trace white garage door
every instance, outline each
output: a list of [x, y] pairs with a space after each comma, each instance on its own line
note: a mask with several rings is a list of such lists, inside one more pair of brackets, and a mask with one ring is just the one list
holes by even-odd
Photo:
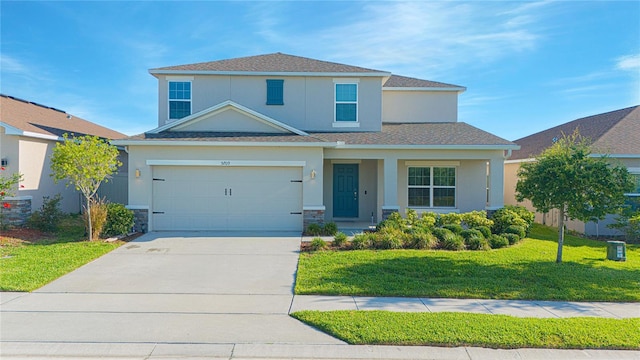
[[153, 166], [153, 197], [152, 214], [153, 230], [302, 230], [302, 187], [300, 167], [209, 167], [187, 166]]

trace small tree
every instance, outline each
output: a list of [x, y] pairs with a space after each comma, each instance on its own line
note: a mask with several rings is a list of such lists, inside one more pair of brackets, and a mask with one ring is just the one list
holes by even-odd
[[53, 151], [51, 162], [52, 175], [56, 183], [61, 180], [67, 179], [67, 186], [72, 185], [83, 194], [86, 200], [87, 226], [90, 240], [92, 240], [91, 205], [92, 200], [102, 182], [107, 182], [109, 177], [123, 164], [117, 159], [118, 151], [116, 147], [97, 137], [88, 135], [72, 138], [64, 133], [64, 141], [57, 144]]
[[633, 186], [630, 174], [624, 166], [612, 165], [607, 156], [591, 157], [590, 144], [575, 131], [572, 135], [563, 137], [537, 157], [536, 161], [522, 164], [518, 173], [519, 178], [516, 187], [516, 200], [521, 201], [528, 198], [539, 212], [547, 212], [553, 209], [558, 209], [558, 240], [557, 263], [562, 263], [562, 250], [564, 238], [564, 217], [586, 221], [596, 218], [603, 219], [608, 213], [614, 213], [624, 203], [624, 193], [630, 190]]

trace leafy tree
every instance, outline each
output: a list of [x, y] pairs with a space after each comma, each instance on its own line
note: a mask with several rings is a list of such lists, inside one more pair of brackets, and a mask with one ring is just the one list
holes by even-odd
[[[14, 195], [14, 190], [16, 186], [22, 179], [22, 175], [18, 173], [14, 173], [6, 178], [4, 175], [0, 174], [0, 204], [4, 209], [8, 209], [12, 206], [10, 204], [4, 201], [5, 197], [12, 196]], [[3, 215], [4, 214], [0, 213], [0, 227], [4, 227]], [[1, 167], [0, 170], [5, 172], [5, 168]]]
[[91, 206], [92, 200], [102, 182], [107, 182], [109, 177], [116, 172], [118, 167], [123, 164], [117, 159], [118, 151], [116, 147], [97, 137], [88, 135], [72, 138], [64, 133], [64, 141], [57, 144], [53, 151], [51, 162], [52, 175], [56, 183], [61, 180], [67, 179], [67, 186], [72, 185], [83, 194], [86, 200], [87, 224], [89, 236], [89, 241], [93, 239], [91, 215]]
[[586, 221], [594, 219], [603, 219], [607, 214], [616, 212], [624, 202], [624, 193], [630, 190], [633, 186], [630, 174], [624, 166], [613, 165], [607, 156], [591, 156], [591, 150], [589, 142], [576, 131], [572, 135], [563, 137], [537, 157], [535, 162], [523, 163], [518, 172], [519, 178], [516, 187], [516, 200], [521, 201], [528, 198], [539, 212], [547, 212], [553, 209], [558, 209], [558, 217], [559, 231], [558, 240], [557, 263], [562, 263], [562, 249], [564, 238], [564, 223], [565, 217]]

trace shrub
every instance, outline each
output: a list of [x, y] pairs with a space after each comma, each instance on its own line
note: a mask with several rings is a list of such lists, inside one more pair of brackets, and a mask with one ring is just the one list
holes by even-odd
[[432, 231], [433, 235], [435, 235], [437, 239], [441, 242], [443, 242], [446, 236], [450, 234], [453, 235], [454, 233], [447, 229], [443, 228], [434, 228]]
[[485, 226], [490, 228], [493, 224], [492, 220], [487, 218], [487, 213], [483, 210], [481, 211], [473, 211], [461, 214], [462, 222], [469, 228], [473, 228], [481, 226]]
[[346, 234], [342, 232], [337, 232], [334, 237], [333, 244], [334, 246], [340, 248], [344, 246], [347, 240], [347, 236]]
[[468, 249], [473, 250], [489, 250], [490, 246], [488, 240], [481, 236], [478, 236], [474, 234], [465, 239], [465, 243]]
[[134, 213], [122, 204], [114, 203], [109, 203], [107, 206], [107, 216], [105, 225], [102, 232], [102, 237], [111, 237], [129, 233], [134, 225]]
[[376, 249], [399, 249], [403, 247], [405, 243], [407, 236], [404, 232], [398, 229], [390, 228], [386, 228], [381, 230], [375, 238], [375, 240], [373, 244]]
[[488, 240], [490, 245], [492, 249], [497, 249], [506, 247], [510, 244], [509, 243], [508, 239], [503, 236], [492, 234]]
[[438, 240], [435, 235], [433, 235], [430, 231], [426, 230], [419, 230], [421, 231], [416, 231], [410, 234], [410, 241], [407, 247], [418, 249], [431, 249], [435, 248], [438, 244]]
[[463, 250], [465, 249], [465, 245], [464, 240], [460, 235], [452, 233], [445, 235], [442, 245], [443, 248], [449, 250]]
[[528, 235], [528, 232], [535, 220], [535, 213], [529, 210], [522, 206], [506, 205], [505, 208], [514, 212], [524, 220], [527, 224], [525, 228]]
[[406, 223], [408, 225], [415, 226], [419, 219], [417, 212], [413, 209], [409, 209], [407, 210]]
[[322, 234], [322, 226], [316, 223], [312, 223], [308, 225], [306, 230], [305, 233], [312, 236], [318, 236]]
[[475, 229], [481, 232], [485, 239], [488, 239], [492, 234], [491, 230], [489, 227], [485, 226], [477, 226], [479, 227], [475, 227]]
[[466, 229], [468, 230], [463, 230], [460, 234], [465, 240], [475, 236], [476, 237], [485, 238], [485, 237], [482, 232], [477, 229]]
[[501, 236], [505, 237], [508, 241], [509, 245], [512, 245], [516, 243], [522, 239], [516, 234], [512, 233], [505, 233], [501, 235]]
[[464, 230], [462, 226], [458, 224], [446, 224], [441, 227], [449, 230], [456, 234], [459, 234]]
[[515, 225], [509, 225], [505, 230], [503, 235], [506, 234], [516, 234], [519, 238], [519, 240], [525, 238], [527, 234], [526, 235], [526, 230], [524, 227]]
[[311, 251], [315, 251], [324, 250], [328, 249], [328, 245], [326, 241], [325, 242], [322, 238], [316, 237], [314, 238], [313, 238], [310, 244]]
[[57, 194], [51, 198], [47, 196], [43, 197], [43, 203], [40, 210], [33, 212], [27, 220], [27, 227], [45, 232], [54, 232], [58, 229], [58, 225], [64, 214], [59, 208], [59, 204], [62, 198], [60, 194]]
[[391, 213], [387, 218], [378, 224], [377, 229], [379, 231], [385, 228], [393, 228], [402, 230], [406, 230], [406, 221], [402, 217], [398, 211]]
[[507, 208], [501, 208], [494, 213], [492, 219], [494, 222], [492, 229], [493, 234], [500, 234], [505, 232], [506, 228], [512, 225], [523, 226], [521, 227], [528, 228], [528, 223], [523, 219], [514, 211]]
[[421, 217], [421, 221], [423, 221], [427, 224], [432, 223], [434, 224], [430, 226], [441, 226], [440, 217], [437, 213], [431, 212], [423, 212]]
[[416, 222], [413, 227], [424, 229], [432, 229], [435, 225], [436, 221], [436, 217], [431, 216], [427, 213], [423, 213], [422, 217], [418, 220]]
[[351, 242], [351, 245], [352, 249], [356, 250], [360, 250], [367, 249], [371, 248], [374, 241], [372, 241], [376, 238], [375, 233], [359, 233], [361, 234], [356, 234], [353, 238]]
[[338, 232], [338, 228], [336, 223], [332, 222], [327, 222], [329, 223], [325, 223], [322, 227], [322, 234], [328, 236], [333, 236]]
[[460, 225], [462, 220], [462, 218], [461, 214], [451, 212], [453, 213], [442, 214], [439, 216], [441, 225], [451, 224], [455, 224]]
[[[91, 223], [92, 227], [91, 239], [98, 239], [106, 223], [107, 217], [107, 204], [104, 199], [100, 199], [94, 200], [90, 200], [92, 204], [90, 208]], [[89, 218], [86, 209], [83, 214], [83, 219], [88, 228], [88, 222]]]

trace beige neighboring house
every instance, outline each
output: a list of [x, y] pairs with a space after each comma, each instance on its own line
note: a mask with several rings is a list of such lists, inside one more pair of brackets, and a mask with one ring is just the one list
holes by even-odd
[[[593, 156], [600, 156], [604, 154], [626, 166], [628, 170], [636, 179], [636, 189], [631, 193], [627, 194], [627, 202], [635, 208], [640, 208], [640, 106], [631, 107], [582, 118], [548, 129], [514, 141], [522, 149], [512, 152], [511, 156], [505, 163], [505, 204], [518, 205], [524, 205], [531, 210], [535, 210], [528, 199], [519, 204], [515, 199], [515, 189], [517, 181], [517, 172], [522, 162], [534, 161], [535, 157], [551, 146], [553, 142], [564, 135], [570, 135], [577, 129], [582, 136], [591, 140]], [[568, 229], [593, 236], [620, 235], [617, 231], [608, 228], [614, 217], [610, 215], [605, 220], [588, 222], [570, 221], [566, 224]], [[557, 216], [554, 209], [548, 214], [535, 213], [537, 222], [557, 227]]]
[[[14, 218], [14, 223], [28, 215], [33, 210], [38, 210], [42, 205], [44, 196], [53, 196], [58, 193], [62, 194], [61, 208], [64, 212], [75, 213], [80, 211], [80, 194], [72, 186], [66, 187], [65, 180], [54, 185], [50, 168], [50, 158], [55, 144], [61, 141], [64, 133], [79, 135], [93, 135], [108, 139], [122, 138], [127, 135], [109, 129], [54, 108], [5, 95], [0, 95], [0, 156], [5, 176], [17, 172], [23, 174], [23, 178], [15, 192], [16, 196], [10, 199], [12, 214], [4, 214]], [[101, 185], [101, 194], [115, 201], [125, 202], [127, 197], [127, 173], [126, 154], [121, 151], [120, 160], [124, 163], [111, 183]]]
[[379, 221], [395, 210], [404, 213], [408, 209], [446, 213], [499, 208], [503, 206], [503, 177], [505, 153], [518, 147], [511, 142], [458, 121], [458, 95], [467, 89], [460, 86], [395, 75], [388, 72], [278, 53], [153, 69], [149, 71], [158, 81], [158, 127], [143, 134], [112, 142], [126, 147], [129, 154], [129, 207], [138, 213], [138, 226], [145, 230], [279, 230], [300, 231], [308, 224], [329, 221], [368, 224]]

